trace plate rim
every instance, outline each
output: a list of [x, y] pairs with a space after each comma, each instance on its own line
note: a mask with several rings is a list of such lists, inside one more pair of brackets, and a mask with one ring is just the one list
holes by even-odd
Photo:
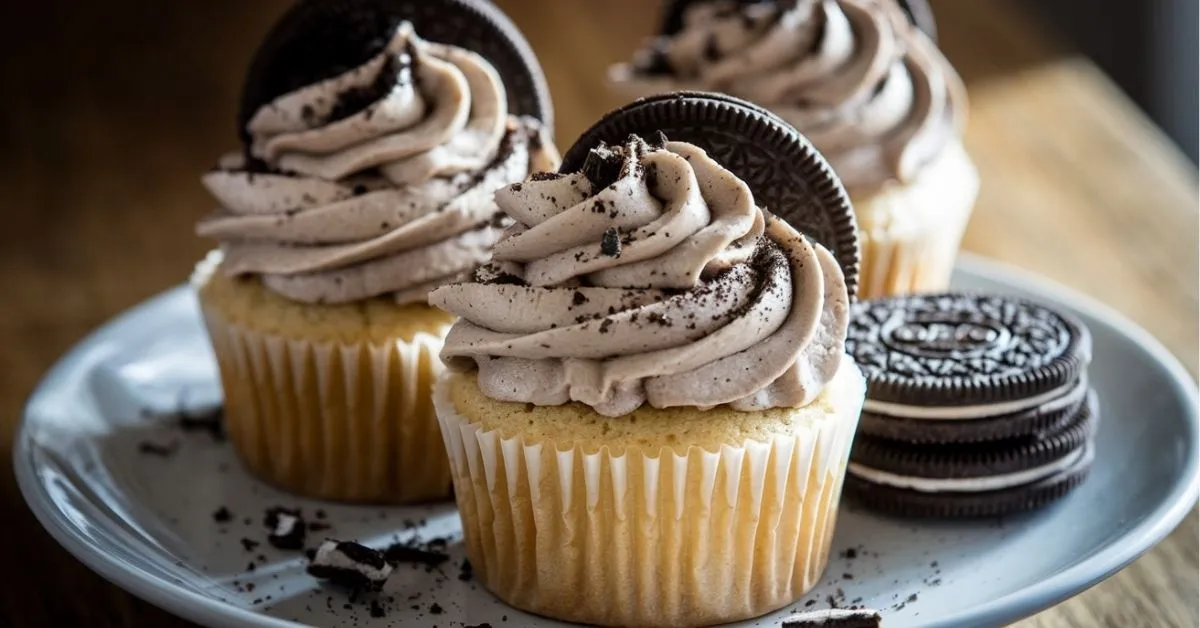
[[[1185, 406], [1187, 427], [1193, 438], [1181, 473], [1166, 498], [1137, 526], [1100, 551], [1040, 582], [927, 625], [932, 628], [972, 625], [1000, 625], [1029, 616], [1081, 593], [1117, 573], [1154, 547], [1178, 527], [1200, 498], [1200, 449], [1195, 445], [1200, 428], [1197, 412], [1197, 382], [1157, 338], [1114, 308], [1075, 290], [1010, 263], [962, 251], [956, 263], [955, 272], [966, 272], [993, 282], [1011, 285], [1092, 317], [1128, 337], [1160, 364]], [[170, 613], [208, 625], [215, 621], [236, 621], [242, 625], [269, 628], [289, 628], [308, 625], [285, 619], [269, 616], [223, 602], [157, 578], [101, 549], [67, 524], [38, 478], [38, 453], [29, 423], [32, 403], [60, 381], [67, 366], [101, 342], [116, 326], [191, 288], [185, 282], [161, 292], [111, 318], [72, 346], [43, 376], [26, 401], [13, 443], [13, 468], [22, 497], [43, 528], [76, 559], [118, 587]]]
[[1107, 304], [1033, 272], [1006, 262], [964, 252], [959, 255], [955, 270], [964, 270], [989, 280], [1017, 285], [1021, 289], [1058, 302], [1098, 320], [1127, 336], [1143, 349], [1163, 367], [1185, 405], [1192, 438], [1184, 468], [1165, 500], [1138, 525], [1113, 543], [1082, 561], [1051, 576], [1034, 587], [1026, 587], [976, 607], [968, 614], [964, 612], [939, 620], [928, 628], [961, 626], [967, 621], [1002, 625], [1044, 610], [1084, 592], [1122, 570], [1157, 545], [1176, 529], [1200, 499], [1200, 455], [1196, 443], [1200, 430], [1197, 408], [1196, 382], [1175, 356], [1151, 333]]
[[32, 403], [62, 379], [69, 365], [98, 345], [117, 327], [164, 302], [178, 298], [179, 294], [192, 289], [188, 283], [181, 283], [158, 293], [109, 319], [78, 341], [48, 369], [29, 396], [21, 411], [20, 424], [13, 441], [13, 464], [18, 486], [24, 500], [42, 527], [77, 560], [115, 586], [171, 614], [208, 626], [216, 625], [214, 621], [226, 622], [237, 621], [239, 625], [256, 628], [307, 628], [306, 624], [254, 612], [192, 591], [147, 573], [135, 565], [122, 561], [91, 542], [66, 522], [39, 480], [38, 463], [39, 449], [35, 447], [29, 416]]

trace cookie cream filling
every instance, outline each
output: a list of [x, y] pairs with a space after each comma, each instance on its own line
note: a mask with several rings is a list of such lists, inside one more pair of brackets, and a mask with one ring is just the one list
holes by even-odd
[[1041, 412], [1046, 414], [1062, 410], [1080, 402], [1087, 393], [1088, 383], [1086, 375], [1082, 375], [1077, 380], [1033, 397], [986, 404], [955, 406], [919, 406], [867, 399], [864, 405], [864, 412], [898, 418], [940, 420], [964, 420], [996, 417], [1020, 412], [1036, 408]]
[[1016, 487], [1037, 482], [1079, 465], [1087, 465], [1094, 456], [1094, 445], [1089, 441], [1060, 459], [1045, 465], [1018, 472], [983, 477], [965, 478], [930, 478], [897, 474], [872, 468], [854, 462], [848, 463], [847, 470], [852, 475], [876, 484], [928, 493], [950, 492], [967, 493], [992, 491]]

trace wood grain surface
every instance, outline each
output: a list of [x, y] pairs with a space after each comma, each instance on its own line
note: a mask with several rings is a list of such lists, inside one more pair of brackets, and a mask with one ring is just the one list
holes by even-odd
[[[212, 207], [197, 179], [235, 141], [233, 119], [242, 74], [252, 48], [287, 0], [212, 0], [201, 2], [43, 0], [0, 4], [0, 199], [5, 223], [0, 231], [0, 339], [0, 437], [8, 453], [23, 404], [42, 373], [71, 345], [109, 317], [183, 280], [208, 244], [192, 236], [192, 223]], [[1002, 0], [935, 1], [945, 50], [969, 83], [972, 105], [967, 144], [983, 175], [983, 191], [966, 239], [967, 249], [1044, 275], [1112, 305], [1153, 333], [1195, 374], [1197, 370], [1197, 173], [1093, 65], [1055, 46]], [[28, 513], [5, 462], [0, 489], [5, 560], [0, 561], [0, 626], [183, 626], [189, 624], [134, 598], [94, 575], [57, 546]], [[501, 4], [525, 31], [546, 68], [556, 102], [560, 143], [564, 145], [616, 102], [601, 83], [607, 65], [626, 57], [655, 21], [656, 3], [638, 0], [502, 0]], [[1197, 626], [1197, 519], [1195, 511], [1166, 541], [1110, 580], [1019, 625], [1044, 628]]]

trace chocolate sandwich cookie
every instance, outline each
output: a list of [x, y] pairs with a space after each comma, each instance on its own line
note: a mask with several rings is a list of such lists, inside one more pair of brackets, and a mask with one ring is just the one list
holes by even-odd
[[868, 393], [859, 430], [863, 434], [916, 443], [975, 442], [1051, 433], [1064, 427], [1081, 408], [1088, 390], [1085, 369], [1091, 357], [1091, 337], [1085, 326], [1075, 317], [1029, 301], [994, 295], [959, 293], [934, 294], [873, 300], [857, 303], [852, 309], [846, 349], [868, 378]]
[[405, 21], [412, 23], [415, 30], [428, 41], [459, 46], [483, 56], [495, 67], [506, 89], [510, 115], [527, 115], [541, 120], [546, 128], [553, 129], [553, 111], [548, 86], [537, 58], [518, 28], [489, 0], [298, 0], [274, 25], [255, 53], [246, 76], [237, 122], [239, 135], [246, 140], [246, 126], [258, 108], [284, 94], [338, 75], [359, 66], [381, 52], [398, 26]]
[[1066, 429], [1043, 438], [1022, 438], [966, 445], [915, 445], [860, 436], [855, 444], [844, 485], [848, 496], [877, 510], [901, 516], [924, 517], [964, 517], [997, 516], [1042, 507], [1065, 495], [1087, 478], [1094, 456], [1094, 434], [1098, 415], [1094, 394]]
[[879, 628], [882, 624], [882, 618], [879, 612], [871, 609], [840, 609], [834, 608], [802, 612], [788, 616], [780, 623], [780, 628]]
[[1051, 465], [1018, 473], [952, 480], [876, 473], [851, 462], [845, 481], [845, 489], [847, 496], [876, 510], [899, 516], [930, 518], [967, 518], [1000, 516], [1040, 508], [1062, 498], [1086, 479], [1093, 461], [1095, 445], [1091, 440]]
[[852, 307], [847, 349], [868, 378], [867, 399], [844, 485], [848, 496], [874, 508], [897, 515], [949, 517], [993, 516], [1035, 508], [1062, 497], [1086, 478], [1094, 455], [1094, 437], [1099, 411], [1096, 394], [1089, 390], [1085, 370], [1091, 358], [1091, 338], [1085, 326], [1073, 316], [1030, 301], [996, 295], [957, 293], [940, 293], [859, 302]]
[[[737, 6], [749, 4], [760, 4], [768, 2], [781, 2], [781, 0], [675, 0], [665, 4], [660, 30], [660, 34], [669, 36], [677, 34], [683, 29], [685, 12], [692, 6], [704, 2], [725, 1]], [[932, 9], [926, 0], [896, 0], [916, 27], [920, 29], [936, 42], [937, 30]]]
[[385, 560], [383, 553], [355, 542], [326, 539], [317, 549], [307, 568], [307, 572], [315, 578], [327, 580], [334, 584], [357, 590], [380, 590], [393, 570], [393, 566]]
[[979, 480], [977, 486], [1003, 484], [1010, 480], [982, 481], [991, 478], [1035, 474], [1035, 470], [1066, 465], [1064, 461], [1076, 454], [1093, 438], [1098, 420], [1098, 407], [1095, 393], [1089, 395], [1088, 401], [1073, 417], [1065, 428], [1047, 435], [1021, 437], [966, 444], [915, 444], [863, 435], [856, 437], [851, 457], [852, 463], [862, 477], [878, 474], [907, 478], [926, 478], [939, 481], [927, 483], [931, 487], [940, 482], [951, 485], [960, 480]]
[[561, 173], [580, 172], [596, 146], [621, 144], [634, 134], [653, 144], [666, 140], [688, 142], [701, 148], [748, 185], [760, 207], [786, 221], [799, 231], [827, 248], [842, 267], [849, 294], [855, 297], [859, 270], [859, 248], [857, 224], [846, 191], [825, 160], [799, 132], [778, 117], [755, 105], [727, 95], [703, 92], [678, 92], [641, 99], [611, 112], [584, 133], [564, 155]]

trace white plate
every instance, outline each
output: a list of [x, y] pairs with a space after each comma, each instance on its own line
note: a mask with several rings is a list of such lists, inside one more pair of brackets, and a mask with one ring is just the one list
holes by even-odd
[[[261, 518], [269, 505], [299, 506], [308, 514], [323, 507], [335, 528], [324, 534], [379, 545], [397, 537], [457, 535], [460, 527], [452, 506], [388, 509], [335, 506], [297, 499], [247, 477], [226, 445], [142, 415], [142, 409], [172, 410], [182, 399], [192, 406], [214, 405], [220, 398], [214, 367], [191, 292], [180, 287], [154, 298], [105, 326], [71, 351], [47, 376], [30, 401], [15, 448], [15, 468], [24, 496], [42, 524], [76, 557], [114, 583], [174, 613], [208, 626], [342, 626], [433, 625], [554, 626], [563, 625], [506, 608], [475, 583], [458, 580], [461, 544], [451, 542], [452, 561], [433, 573], [401, 566], [389, 581], [385, 593], [395, 598], [385, 619], [372, 619], [362, 602], [346, 611], [342, 592], [324, 588], [304, 574], [304, 557], [265, 545], [247, 554], [239, 539], [266, 540]], [[1168, 534], [1196, 503], [1198, 480], [1196, 386], [1176, 361], [1149, 335], [1103, 306], [1032, 277], [966, 257], [955, 276], [955, 287], [1024, 295], [1075, 311], [1089, 326], [1095, 338], [1095, 359], [1090, 371], [1103, 411], [1094, 474], [1083, 486], [1055, 506], [1018, 518], [975, 523], [948, 522], [926, 523], [887, 519], [844, 505], [825, 581], [805, 599], [822, 608], [829, 597], [884, 610], [886, 626], [988, 626], [1005, 624], [1055, 604], [1115, 573]], [[182, 443], [170, 458], [139, 453], [140, 443]], [[217, 526], [211, 514], [223, 505], [236, 516], [233, 524]], [[741, 625], [778, 626], [779, 614]], [[261, 552], [267, 560], [248, 573], [246, 564]], [[859, 550], [856, 559], [838, 555], [851, 546]], [[405, 520], [421, 520], [425, 524], [406, 530]], [[434, 601], [444, 612], [430, 615]]]

